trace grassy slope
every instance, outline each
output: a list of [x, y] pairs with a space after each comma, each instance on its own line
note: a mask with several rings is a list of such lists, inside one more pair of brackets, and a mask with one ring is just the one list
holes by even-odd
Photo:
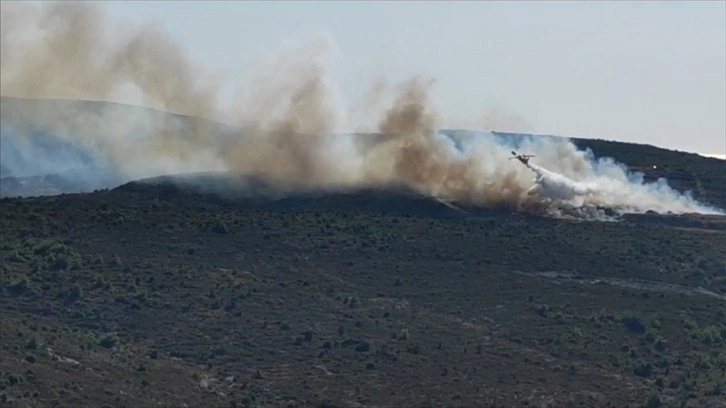
[[[726, 292], [722, 249], [726, 243], [723, 220], [715, 219], [691, 230], [652, 223], [570, 223], [500, 214], [463, 218], [437, 205], [414, 200], [396, 202], [389, 212], [377, 211], [369, 196], [348, 197], [346, 210], [325, 210], [325, 200], [299, 201], [273, 206], [245, 206], [136, 186], [88, 195], [1, 201], [2, 221], [2, 395], [16, 406], [161, 406], [328, 406], [521, 406], [552, 402], [557, 406], [639, 406], [652, 396], [673, 404], [683, 401], [699, 407], [724, 404], [726, 305], [722, 299], [702, 295], [598, 285], [527, 275], [544, 271], [573, 272], [586, 276], [642, 278], [692, 287], [698, 283], [715, 292]], [[405, 208], [425, 208], [414, 216]]]

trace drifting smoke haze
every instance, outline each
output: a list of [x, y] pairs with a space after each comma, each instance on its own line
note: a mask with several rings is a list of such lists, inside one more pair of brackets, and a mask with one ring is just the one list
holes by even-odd
[[[376, 187], [402, 183], [428, 194], [474, 205], [503, 206], [524, 211], [541, 211], [544, 204], [541, 197], [526, 195], [535, 177], [531, 170], [507, 158], [513, 146], [523, 153], [536, 155], [536, 163], [567, 178], [565, 182], [588, 186], [589, 194], [571, 206], [594, 205], [619, 208], [627, 211], [718, 212], [670, 189], [664, 181], [647, 185], [612, 160], [595, 160], [590, 152], [580, 151], [566, 139], [530, 137], [514, 143], [483, 131], [476, 134], [445, 135], [438, 130], [441, 120], [431, 99], [432, 79], [415, 77], [400, 84], [372, 82], [369, 93], [348, 113], [344, 112], [330, 76], [328, 58], [335, 45], [325, 36], [270, 58], [252, 83], [243, 87], [235, 103], [223, 107], [219, 101], [222, 79], [190, 60], [173, 40], [153, 26], [113, 28], [100, 7], [85, 3], [52, 3], [40, 9], [19, 3], [2, 3], [2, 95], [26, 98], [57, 98], [79, 100], [118, 100], [131, 93], [137, 95], [142, 105], [178, 114], [169, 115], [149, 109], [79, 110], [77, 105], [46, 103], [44, 109], [24, 109], [21, 103], [2, 109], [3, 122], [11, 126], [16, 138], [41, 130], [55, 135], [72, 146], [80, 147], [128, 179], [183, 172], [222, 171], [259, 176], [301, 188]], [[482, 119], [491, 124], [516, 126], [526, 123], [523, 118], [494, 113]], [[31, 141], [28, 136], [14, 145], [26, 159], [41, 162]], [[346, 126], [378, 133], [356, 135], [335, 133]], [[229, 127], [208, 119], [235, 117]], [[377, 117], [371, 124], [361, 124], [359, 117]], [[555, 212], [563, 202], [546, 207]]]

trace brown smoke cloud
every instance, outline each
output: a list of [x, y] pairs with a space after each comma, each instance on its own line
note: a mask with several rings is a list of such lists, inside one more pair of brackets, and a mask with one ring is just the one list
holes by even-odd
[[[455, 148], [452, 140], [437, 133], [441, 119], [432, 102], [430, 93], [435, 80], [416, 77], [395, 86], [378, 80], [351, 113], [364, 116], [377, 110], [390, 92], [394, 100], [368, 129], [379, 133], [352, 138], [333, 134], [345, 118], [339, 110], [326, 59], [334, 45], [328, 38], [321, 38], [271, 58], [256, 78], [239, 93], [248, 96], [230, 106], [221, 106], [219, 98], [222, 79], [190, 59], [176, 42], [151, 24], [134, 29], [114, 26], [96, 2], [57, 2], [38, 8], [22, 3], [2, 3], [0, 92], [3, 96], [115, 101], [132, 92], [139, 95], [141, 104], [164, 112], [149, 110], [49, 102], [41, 106], [17, 102], [0, 107], [2, 120], [21, 128], [44, 129], [107, 157], [130, 178], [149, 177], [166, 173], [205, 171], [228, 171], [259, 176], [303, 187], [344, 186], [376, 186], [405, 183], [427, 194], [482, 205], [505, 205], [521, 209], [538, 201], [524, 192], [533, 184], [531, 171], [508, 160], [509, 147], [493, 139], [464, 139], [466, 151]], [[531, 140], [521, 147], [527, 153], [536, 154], [538, 163], [570, 177], [590, 177], [594, 169], [585, 155], [565, 140]], [[479, 120], [494, 126], [524, 126], [524, 119], [492, 110]], [[233, 111], [237, 130], [221, 138], [218, 123], [210, 121]], [[627, 191], [627, 179], [616, 165], [598, 170], [618, 179], [610, 190]], [[645, 192], [620, 194], [618, 200], [649, 199]]]
[[[111, 101], [119, 98], [124, 90], [130, 87], [140, 91], [144, 105], [197, 118], [209, 118], [217, 111], [216, 98], [218, 84], [213, 76], [205, 73], [184, 55], [179, 46], [167, 36], [152, 26], [145, 26], [120, 38], [114, 38], [107, 17], [99, 5], [85, 2], [57, 2], [38, 8], [21, 3], [8, 3], [2, 2], [2, 73], [0, 88], [2, 95], [26, 98], [50, 98]], [[132, 146], [122, 140], [123, 127], [133, 124], [136, 118], [100, 116], [84, 111], [63, 109], [69, 105], [59, 105], [44, 112], [25, 111], [3, 112], [8, 115], [13, 114], [13, 121], [22, 124], [30, 123], [72, 134], [86, 143], [94, 143], [121, 163], [134, 163], [139, 157], [138, 150], [184, 158], [192, 155], [209, 142], [205, 135], [210, 132], [206, 121], [194, 120], [195, 129], [188, 140], [181, 142], [174, 123], [161, 119], [153, 123], [155, 137], [144, 146]]]
[[135, 32], [120, 39], [107, 38], [112, 34], [107, 17], [98, 3], [64, 2], [51, 3], [39, 9], [22, 3], [6, 3], [2, 2], [2, 45], [2, 77], [0, 81], [3, 95], [31, 98], [53, 98], [107, 100], [117, 99], [122, 86], [131, 85], [141, 89], [145, 105], [165, 110], [195, 116], [207, 117], [216, 111], [215, 100], [218, 89], [212, 76], [205, 73], [184, 55], [178, 44], [153, 26], [143, 26]]
[[[336, 185], [376, 185], [405, 182], [427, 193], [487, 203], [505, 201], [504, 195], [521, 194], [527, 175], [512, 165], [496, 177], [499, 183], [512, 184], [507, 190], [497, 183], [488, 193], [477, 189], [480, 178], [486, 176], [474, 158], [454, 158], [449, 143], [437, 135], [439, 119], [429, 96], [434, 80], [415, 77], [396, 86], [377, 80], [353, 113], [369, 113], [377, 109], [387, 93], [393, 92], [393, 103], [382, 114], [374, 130], [387, 137], [353, 142], [343, 140], [332, 133], [340, 119], [333, 101], [326, 58], [332, 46], [329, 39], [314, 41], [271, 59], [247, 89], [248, 99], [229, 109], [238, 113], [238, 123], [245, 129], [235, 138], [224, 140], [215, 137], [208, 120], [223, 111], [218, 102], [220, 79], [205, 71], [182, 52], [178, 44], [153, 26], [144, 26], [135, 30], [114, 30], [100, 6], [93, 3], [51, 3], [39, 9], [21, 4], [3, 3], [3, 46], [1, 94], [26, 98], [57, 98], [95, 100], [116, 100], [129, 88], [139, 91], [143, 105], [192, 117], [193, 129], [182, 131], [178, 122], [162, 115], [139, 117], [117, 112], [97, 114], [51, 108], [46, 112], [4, 111], [4, 117], [12, 116], [14, 123], [41, 123], [104, 152], [136, 176], [163, 171], [225, 170], [265, 176], [278, 181], [307, 186]], [[129, 128], [136, 127], [154, 136], [146, 139], [129, 138]]]

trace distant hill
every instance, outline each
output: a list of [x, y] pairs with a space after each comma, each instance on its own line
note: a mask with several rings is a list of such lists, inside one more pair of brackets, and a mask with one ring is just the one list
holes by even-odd
[[211, 132], [224, 138], [234, 137], [239, 130], [224, 124], [148, 108], [109, 102], [53, 99], [26, 99], [2, 96], [0, 100], [0, 172], [0, 196], [30, 196], [84, 192], [114, 187], [132, 180], [130, 176], [124, 174], [107, 154], [94, 148], [92, 144], [83, 144], [84, 138], [104, 139], [108, 137], [142, 139], [149, 137], [149, 130], [163, 126], [165, 131], [173, 132], [181, 139], [192, 137], [194, 126], [206, 126]]
[[[180, 138], [191, 137], [196, 126], [207, 126], [207, 130], [222, 140], [238, 137], [242, 130], [221, 123], [140, 107], [108, 102], [64, 100], [37, 100], [2, 97], [0, 107], [0, 197], [49, 195], [85, 192], [118, 186], [134, 179], [120, 171], [110, 158], [91, 147], [69, 142], [57, 132], [71, 133], [80, 128], [93, 137], [106, 137], [106, 120], [113, 122], [115, 137], [148, 138], [148, 129], [127, 127], [123, 123], [163, 123], [178, 134]], [[632, 170], [642, 172], [646, 181], [651, 181], [664, 176], [671, 186], [680, 191], [692, 191], [695, 198], [726, 209], [726, 162], [718, 159], [646, 145], [593, 139], [569, 138], [581, 149], [590, 149], [598, 157], [610, 157], [628, 166]], [[551, 136], [494, 132], [495, 136], [517, 141], [533, 137], [558, 137]], [[477, 135], [475, 131], [447, 129], [442, 131], [454, 138], [463, 133]], [[49, 123], [54, 132], [46, 131]], [[373, 135], [358, 135], [365, 138]]]

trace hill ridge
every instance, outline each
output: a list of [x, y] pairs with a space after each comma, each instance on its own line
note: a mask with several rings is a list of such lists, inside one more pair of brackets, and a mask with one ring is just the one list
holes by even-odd
[[[55, 158], [44, 162], [51, 163], [58, 162], [81, 163], [79, 158], [89, 153], [81, 149], [73, 154], [68, 146], [54, 145], [59, 139], [52, 134], [32, 134], [32, 138], [25, 140], [23, 134], [13, 133], [12, 127], [4, 126], [8, 123], [8, 114], [19, 99], [3, 99], [3, 108], [2, 151], [3, 157], [0, 175], [0, 197], [26, 196], [86, 192], [106, 188], [113, 188], [138, 178], [126, 176], [113, 167], [101, 167], [105, 161], [90, 162], [74, 169], [61, 168], [42, 174], [23, 176], [13, 171], [13, 167], [31, 169], [37, 164], [21, 154], [26, 148], [23, 144], [29, 140], [37, 146], [44, 146], [34, 151], [43, 163], [42, 157]], [[595, 139], [569, 138], [551, 135], [537, 135], [507, 132], [491, 132], [495, 137], [507, 139], [515, 146], [520, 142], [532, 138], [554, 138], [570, 140], [578, 149], [592, 151], [596, 157], [612, 157], [617, 161], [626, 164], [631, 171], [640, 172], [644, 175], [644, 180], [651, 182], [661, 177], [667, 179], [669, 184], [680, 192], [691, 191], [697, 199], [720, 208], [726, 208], [726, 174], [723, 161], [713, 158], [706, 158], [696, 154], [674, 151], [650, 145]], [[67, 104], [79, 104], [101, 109], [105, 106], [122, 106], [126, 109], [149, 109], [160, 115], [167, 115], [164, 111], [113, 102], [93, 102], [62, 99], [56, 103]], [[477, 135], [480, 131], [455, 128], [441, 130], [445, 133], [455, 135]], [[385, 138], [382, 133], [353, 133], [362, 139]], [[181, 129], [189, 129], [190, 124], [181, 116], [174, 116], [182, 118]], [[225, 127], [226, 131], [231, 132], [226, 137], [232, 137], [233, 127]], [[22, 100], [31, 104], [42, 100]], [[54, 156], [57, 152], [67, 152], [62, 156]], [[75, 153], [78, 158], [67, 159]]]

